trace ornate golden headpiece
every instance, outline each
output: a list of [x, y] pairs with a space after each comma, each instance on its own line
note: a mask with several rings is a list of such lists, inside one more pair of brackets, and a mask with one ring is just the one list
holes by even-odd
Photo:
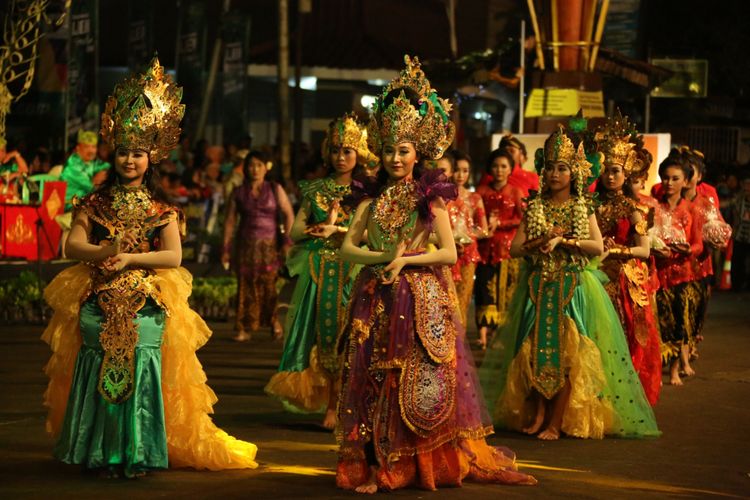
[[[373, 114], [368, 125], [368, 139], [373, 151], [380, 152], [384, 143], [389, 141], [394, 143], [407, 142], [413, 143], [418, 153], [426, 160], [439, 159], [449, 147], [453, 140], [455, 128], [449, 117], [451, 106], [448, 101], [439, 97], [422, 71], [418, 58], [405, 55], [404, 59], [406, 66], [394, 80], [385, 88], [373, 106]], [[387, 106], [385, 100], [388, 95], [398, 90], [402, 90]], [[406, 90], [413, 92], [418, 97], [418, 103], [412, 104]]]
[[606, 124], [596, 132], [596, 140], [600, 145], [600, 150], [604, 155], [604, 163], [608, 165], [620, 165], [623, 169], [626, 178], [630, 177], [633, 173], [642, 169], [636, 149], [636, 144], [631, 141], [631, 138], [635, 132], [635, 128], [629, 121], [627, 116], [623, 116], [618, 108], [615, 115], [607, 118]]
[[141, 75], [131, 77], [116, 86], [112, 95], [108, 98], [102, 118], [101, 131], [102, 139], [112, 147], [124, 147], [130, 149], [139, 149], [148, 152], [150, 162], [155, 164], [167, 157], [170, 151], [176, 147], [181, 130], [179, 125], [186, 107], [180, 103], [182, 96], [182, 88], [178, 87], [160, 64], [157, 57], [154, 57], [145, 73]]
[[326, 131], [326, 136], [321, 146], [321, 154], [327, 161], [330, 145], [335, 145], [354, 149], [357, 153], [357, 162], [365, 168], [370, 169], [377, 167], [379, 162], [379, 158], [369, 150], [367, 138], [368, 136], [366, 126], [360, 123], [354, 115], [347, 114], [332, 121]]
[[[544, 147], [537, 149], [536, 153], [535, 164], [540, 175], [545, 164], [561, 162], [568, 166], [576, 180], [576, 189], [579, 195], [583, 194], [592, 174], [592, 162], [588, 160], [584, 147], [584, 140], [580, 141], [577, 148], [573, 141], [566, 133], [562, 125], [558, 125], [558, 129], [554, 132], [545, 140]], [[542, 189], [544, 181], [543, 174], [540, 179], [540, 190]]]

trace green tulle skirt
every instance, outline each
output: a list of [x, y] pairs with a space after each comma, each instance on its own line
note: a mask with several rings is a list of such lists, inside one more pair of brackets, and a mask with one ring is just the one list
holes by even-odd
[[83, 465], [89, 468], [97, 468], [117, 465], [133, 471], [168, 467], [167, 442], [161, 384], [161, 346], [166, 313], [150, 298], [136, 316], [139, 336], [135, 354], [135, 383], [132, 395], [125, 401], [119, 404], [110, 404], [97, 391], [100, 369], [104, 355], [99, 339], [103, 314], [94, 297], [81, 305], [80, 328], [83, 344], [77, 357], [73, 379], [62, 430], [54, 451], [55, 457], [66, 463]]
[[[589, 267], [577, 273], [577, 282], [570, 301], [564, 306], [562, 315], [566, 340], [562, 349], [567, 352], [565, 371], [571, 386], [571, 396], [564, 413], [562, 431], [569, 435], [586, 438], [600, 438], [606, 435], [626, 437], [659, 436], [653, 411], [647, 400], [637, 374], [633, 367], [624, 333], [616, 312], [602, 285], [607, 276]], [[533, 354], [530, 349], [537, 309], [531, 298], [530, 270], [524, 262], [516, 291], [510, 305], [506, 323], [501, 328], [489, 347], [479, 372], [480, 380], [488, 406], [498, 427], [519, 430], [532, 422], [535, 410], [531, 396], [534, 389], [531, 381]]]

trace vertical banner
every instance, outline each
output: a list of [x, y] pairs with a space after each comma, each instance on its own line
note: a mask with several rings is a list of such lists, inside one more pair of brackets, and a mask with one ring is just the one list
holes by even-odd
[[223, 78], [221, 106], [223, 121], [223, 134], [224, 142], [238, 143], [241, 138], [247, 134], [248, 127], [246, 93], [246, 78], [250, 29], [250, 18], [238, 12], [230, 12], [225, 17], [223, 23], [223, 38], [224, 42], [223, 65]]
[[97, 76], [98, 56], [97, 52], [98, 38], [98, 0], [79, 0], [72, 3], [69, 18], [70, 33], [66, 96], [67, 117], [66, 130], [67, 141], [66, 149], [75, 143], [77, 134], [80, 129], [89, 130], [98, 130], [99, 118]]
[[177, 53], [177, 80], [179, 85], [183, 86], [183, 102], [186, 106], [185, 117], [183, 121], [183, 129], [190, 135], [195, 132], [200, 112], [200, 105], [203, 98], [204, 86], [204, 69], [206, 38], [206, 11], [205, 2], [194, 0], [182, 0], [177, 3], [180, 20]]
[[612, 0], [608, 10], [602, 45], [607, 48], [615, 50], [631, 58], [637, 58], [640, 52], [638, 40], [640, 9], [641, 0]]
[[150, 61], [154, 51], [153, 46], [154, 31], [153, 30], [153, 0], [130, 0], [128, 3], [129, 10], [128, 17], [128, 52], [127, 56], [128, 68], [131, 73], [143, 71]]

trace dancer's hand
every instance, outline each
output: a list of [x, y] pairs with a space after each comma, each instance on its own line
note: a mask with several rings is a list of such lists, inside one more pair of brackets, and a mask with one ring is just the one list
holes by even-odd
[[[131, 231], [127, 231], [120, 237], [121, 251], [131, 251], [136, 249], [138, 245], [138, 239], [135, 232]], [[120, 251], [116, 253], [121, 253]]]
[[398, 242], [395, 246], [388, 250], [384, 254], [384, 258], [385, 262], [391, 262], [403, 255], [406, 249], [409, 245], [411, 241], [410, 239], [406, 239]]
[[382, 284], [388, 285], [393, 284], [396, 280], [400, 272], [406, 263], [404, 257], [398, 257], [390, 262], [383, 270], [383, 277]]
[[105, 260], [103, 264], [104, 269], [110, 272], [116, 272], [120, 271], [130, 264], [133, 260], [133, 254], [125, 253], [118, 253], [118, 254]]
[[671, 243], [669, 246], [672, 250], [678, 253], [685, 254], [690, 254], [691, 248], [689, 244], [684, 242], [679, 242], [681, 243]]
[[652, 248], [651, 251], [657, 258], [671, 258], [672, 254], [672, 251], [668, 248], [670, 247], [664, 247], [662, 248]]
[[104, 261], [120, 253], [122, 246], [121, 241], [119, 235], [110, 242], [106, 242], [106, 241], [101, 244], [101, 249], [99, 255], [99, 261]]
[[231, 253], [228, 251], [224, 251], [222, 252], [221, 261], [222, 265], [226, 271], [227, 270], [228, 270], [230, 265], [231, 257]]
[[326, 239], [335, 234], [339, 232], [338, 226], [331, 224], [316, 224], [305, 228], [304, 233], [313, 237]]
[[562, 240], [562, 236], [555, 236], [542, 245], [539, 249], [541, 253], [546, 254], [550, 254]]

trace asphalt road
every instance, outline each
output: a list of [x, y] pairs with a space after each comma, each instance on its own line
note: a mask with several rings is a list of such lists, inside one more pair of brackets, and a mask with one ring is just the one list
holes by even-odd
[[[257, 470], [209, 472], [186, 470], [159, 471], [137, 480], [108, 480], [81, 473], [78, 467], [61, 464], [51, 459], [52, 440], [44, 434], [44, 409], [41, 403], [46, 380], [41, 370], [48, 357], [48, 347], [39, 340], [42, 326], [0, 326], [0, 498], [241, 498], [266, 499], [320, 498], [352, 498], [357, 495], [336, 489], [334, 479], [335, 447], [331, 434], [317, 427], [318, 417], [283, 413], [281, 405], [265, 396], [262, 389], [276, 367], [282, 346], [264, 333], [241, 345], [232, 341], [229, 324], [214, 324], [214, 338], [199, 352], [210, 382], [220, 399], [215, 409], [215, 421], [231, 434], [259, 445]], [[521, 469], [535, 475], [540, 483], [534, 487], [514, 487], [472, 484], [436, 492], [405, 490], [389, 493], [388, 497], [470, 499], [499, 498], [750, 498], [750, 295], [717, 294], [712, 301], [700, 359], [695, 364], [697, 374], [680, 387], [665, 387], [655, 413], [664, 436], [658, 439], [642, 440], [607, 439], [599, 441], [571, 439], [549, 442], [503, 431], [489, 439], [491, 443], [505, 445], [517, 451]]]

